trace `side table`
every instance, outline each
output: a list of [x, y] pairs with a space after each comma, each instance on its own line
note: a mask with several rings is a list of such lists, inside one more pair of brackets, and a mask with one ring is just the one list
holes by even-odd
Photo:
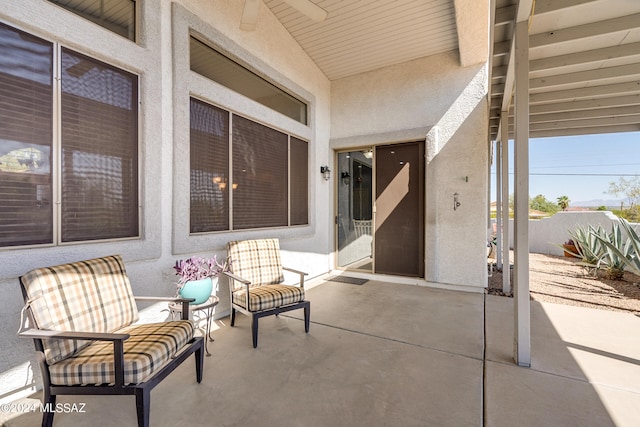
[[[215, 341], [211, 336], [211, 323], [213, 315], [213, 309], [219, 302], [219, 297], [211, 295], [208, 300], [201, 304], [189, 305], [189, 310], [193, 315], [194, 323], [203, 334], [204, 335], [205, 351], [207, 356], [211, 356], [207, 345], [208, 341]], [[179, 319], [182, 312], [182, 303], [169, 303], [169, 308], [172, 319], [177, 315]], [[206, 328], [204, 329], [198, 326], [201, 322], [203, 314], [206, 320]]]

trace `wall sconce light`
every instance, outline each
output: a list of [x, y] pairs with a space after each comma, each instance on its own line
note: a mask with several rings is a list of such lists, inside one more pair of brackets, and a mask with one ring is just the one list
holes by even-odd
[[350, 181], [350, 176], [349, 172], [346, 171], [341, 173], [342, 183], [343, 181], [344, 185], [349, 185]]
[[330, 175], [331, 171], [328, 166], [321, 166], [320, 169], [320, 171], [322, 175], [324, 180], [327, 181], [330, 179]]

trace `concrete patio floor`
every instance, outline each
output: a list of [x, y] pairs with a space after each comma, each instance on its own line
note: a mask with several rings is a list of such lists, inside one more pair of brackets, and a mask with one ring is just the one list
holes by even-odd
[[[633, 315], [543, 303], [532, 302], [532, 368], [515, 367], [512, 357], [513, 326], [513, 300], [509, 298], [372, 281], [361, 286], [327, 281], [307, 291], [312, 304], [310, 333], [305, 335], [301, 313], [261, 319], [258, 348], [252, 349], [249, 318], [239, 315], [235, 328], [228, 327], [228, 319], [219, 319], [210, 348], [214, 356], [205, 358], [205, 372], [202, 384], [196, 384], [194, 363], [187, 361], [151, 393], [151, 426], [569, 426], [636, 426], [640, 424], [640, 318]], [[135, 426], [135, 402], [133, 396], [64, 397], [59, 402], [86, 402], [86, 414], [56, 414], [54, 426]], [[40, 413], [30, 413], [5, 420], [6, 426], [30, 426], [40, 424]]]

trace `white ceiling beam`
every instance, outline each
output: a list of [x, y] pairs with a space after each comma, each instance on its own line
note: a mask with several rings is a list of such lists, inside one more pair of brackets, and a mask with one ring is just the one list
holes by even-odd
[[[629, 116], [605, 117], [604, 118], [588, 119], [567, 120], [535, 123], [530, 123], [530, 131], [569, 129], [573, 129], [593, 127], [628, 125], [640, 125], [640, 116], [636, 115]], [[510, 126], [509, 128], [511, 132], [514, 128]]]
[[[640, 81], [636, 81], [614, 84], [582, 87], [582, 88], [543, 92], [530, 94], [530, 105], [573, 100], [582, 99], [607, 98], [616, 95], [628, 95], [640, 93]], [[500, 84], [494, 84], [491, 91], [493, 96], [497, 98], [504, 93], [504, 86]], [[494, 103], [491, 108], [496, 108], [500, 105]]]
[[460, 64], [465, 67], [486, 62], [489, 56], [489, 26], [490, 14], [488, 1], [466, 0], [454, 0], [454, 5], [460, 57]]
[[[510, 54], [505, 75], [505, 93], [502, 99], [501, 110], [505, 111], [509, 109], [513, 92], [513, 88], [515, 79], [515, 62], [514, 55]], [[529, 21], [532, 10], [533, 0], [520, 0], [518, 3], [516, 17], [516, 22]], [[511, 45], [510, 52], [513, 53], [515, 50], [515, 37], [511, 37]]]
[[495, 79], [501, 78], [505, 78], [508, 66], [507, 68], [506, 64], [505, 66], [496, 66], [492, 67], [492, 78]]
[[598, 0], [538, 0], [535, 6], [534, 19], [535, 15], [539, 15], [573, 7], [593, 2]]
[[585, 128], [569, 129], [546, 130], [530, 132], [530, 137], [533, 138], [558, 137], [565, 136], [588, 135], [610, 133], [617, 133], [636, 132], [640, 131], [640, 124], [634, 125], [606, 126]]
[[640, 76], [640, 63], [612, 67], [602, 68], [598, 69], [543, 77], [531, 79], [530, 84], [531, 89], [536, 89], [555, 86], [608, 79], [620, 77], [633, 76]]
[[[635, 106], [630, 106], [616, 107], [597, 109], [563, 112], [530, 115], [530, 123], [539, 123], [559, 121], [566, 121], [599, 118], [607, 118], [617, 116], [635, 116], [640, 115], [640, 105]], [[508, 118], [512, 119], [514, 117], [510, 114]]]
[[505, 25], [513, 23], [514, 21], [516, 10], [516, 5], [511, 5], [505, 7], [497, 8], [495, 15], [495, 25]]
[[494, 58], [499, 56], [503, 56], [509, 54], [510, 52], [511, 46], [511, 42], [510, 40], [508, 41], [498, 42], [494, 44], [494, 46], [492, 54]]
[[640, 105], [640, 94], [635, 95], [630, 95], [607, 98], [557, 103], [534, 105], [530, 107], [530, 114], [539, 114], [594, 109], [614, 107]]
[[[607, 108], [626, 107], [636, 106], [640, 105], [640, 93], [633, 95], [628, 95], [606, 98], [592, 99], [577, 101], [564, 102], [533, 105], [530, 108], [530, 115], [554, 113], [555, 114], [567, 112], [585, 112], [588, 110], [594, 110]], [[509, 109], [509, 115], [513, 117], [513, 109]], [[493, 107], [491, 111], [494, 112], [497, 110]]]
[[640, 81], [623, 83], [595, 86], [589, 86], [582, 88], [556, 91], [536, 93], [530, 95], [530, 104], [534, 105], [542, 103], [566, 101], [571, 100], [578, 99], [602, 97], [609, 97], [614, 95], [618, 95], [640, 93]]
[[244, 4], [243, 13], [241, 19], [240, 25], [240, 29], [244, 31], [254, 31], [256, 28], [257, 22], [261, 1], [262, 0], [245, 0]]
[[494, 109], [500, 111], [501, 107], [503, 104], [504, 96], [501, 98], [492, 98], [490, 107], [493, 111]]
[[529, 36], [530, 49], [554, 44], [561, 43], [623, 31], [626, 31], [638, 28], [638, 22], [640, 22], [640, 14], [633, 14], [607, 20], [566, 28], [559, 29]]
[[307, 0], [282, 0], [301, 13], [305, 15], [310, 19], [316, 22], [322, 22], [326, 20], [328, 15], [328, 12], [311, 1]]
[[640, 42], [636, 42], [617, 46], [598, 49], [551, 57], [534, 60], [530, 61], [530, 72], [546, 70], [596, 62], [632, 56], [640, 56]]

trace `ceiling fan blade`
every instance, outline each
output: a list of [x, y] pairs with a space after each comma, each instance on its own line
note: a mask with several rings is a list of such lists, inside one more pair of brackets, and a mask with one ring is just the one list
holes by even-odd
[[258, 14], [261, 0], [245, 0], [245, 2], [240, 24], [240, 29], [242, 30], [251, 31], [255, 30], [258, 17]]
[[316, 22], [320, 22], [325, 21], [328, 15], [328, 12], [311, 1], [309, 0], [283, 0], [289, 5]]

